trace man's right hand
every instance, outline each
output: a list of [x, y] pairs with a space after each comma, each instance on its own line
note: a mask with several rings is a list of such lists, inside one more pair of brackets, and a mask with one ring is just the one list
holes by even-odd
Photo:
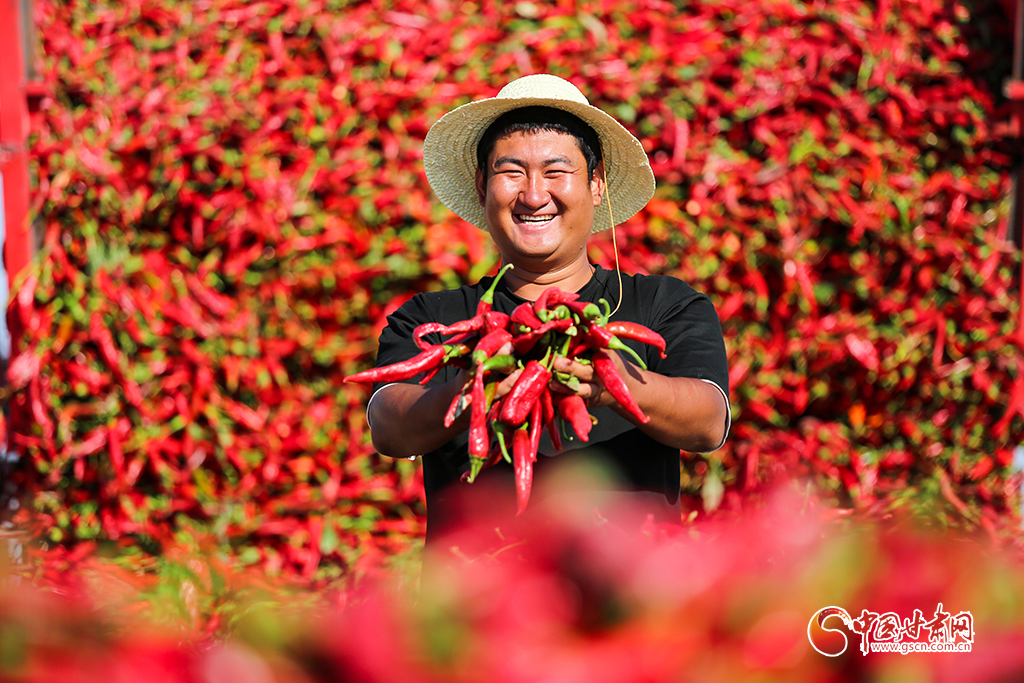
[[[466, 410], [448, 427], [444, 427], [444, 418], [451, 404], [473, 375], [467, 370], [462, 368], [450, 382], [430, 386], [402, 383], [391, 384], [381, 388], [373, 395], [367, 408], [367, 419], [370, 426], [372, 444], [379, 454], [398, 458], [411, 457], [433, 451], [460, 433], [468, 429], [471, 411]], [[515, 370], [501, 381], [495, 394], [496, 398], [508, 394], [521, 370]], [[496, 355], [512, 353], [513, 349], [510, 343], [499, 349]]]

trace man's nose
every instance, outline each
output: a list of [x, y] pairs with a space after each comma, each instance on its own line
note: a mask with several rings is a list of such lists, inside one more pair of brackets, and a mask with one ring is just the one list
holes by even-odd
[[546, 188], [544, 176], [541, 172], [534, 174], [528, 174], [525, 186], [520, 194], [520, 201], [527, 206], [536, 208], [542, 206], [548, 202], [549, 194]]

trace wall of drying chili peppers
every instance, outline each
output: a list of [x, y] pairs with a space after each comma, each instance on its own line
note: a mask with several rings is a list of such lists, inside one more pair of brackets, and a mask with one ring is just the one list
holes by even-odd
[[[308, 577], [373, 565], [414, 543], [423, 528], [417, 464], [374, 455], [364, 422], [365, 387], [341, 384], [342, 377], [370, 365], [385, 316], [416, 291], [457, 285], [493, 271], [496, 261], [486, 237], [435, 202], [421, 169], [420, 144], [430, 124], [453, 106], [493, 94], [509, 79], [541, 70], [568, 77], [641, 137], [660, 183], [655, 200], [618, 232], [624, 269], [675, 274], [711, 295], [723, 321], [732, 367], [734, 429], [728, 446], [710, 457], [684, 456], [683, 490], [693, 510], [734, 509], [782, 480], [868, 518], [904, 511], [935, 524], [1000, 533], [1017, 513], [1010, 463], [1024, 426], [1024, 356], [1016, 330], [1015, 254], [1005, 241], [1011, 147], [998, 133], [999, 89], [1013, 44], [1001, 3], [763, 1], [755, 7], [744, 0], [531, 3], [194, 1], [37, 2], [35, 6], [49, 93], [33, 122], [34, 207], [44, 247], [8, 310], [27, 330], [7, 375], [16, 414], [8, 439], [22, 455], [16, 481], [26, 497], [20, 520], [50, 543], [109, 542], [154, 553], [185, 530], [205, 534], [249, 563]], [[593, 258], [611, 267], [611, 241], [605, 234], [593, 239]]]

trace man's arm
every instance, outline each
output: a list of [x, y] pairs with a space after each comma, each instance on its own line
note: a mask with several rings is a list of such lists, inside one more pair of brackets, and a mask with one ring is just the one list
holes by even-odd
[[[457, 435], [469, 428], [471, 410], [464, 410], [448, 429], [444, 427], [444, 418], [452, 402], [472, 375], [465, 370], [460, 370], [454, 378], [446, 383], [431, 386], [397, 383], [382, 387], [372, 396], [367, 408], [367, 420], [370, 425], [372, 445], [381, 454], [393, 457], [410, 457], [427, 453], [438, 448]], [[500, 398], [510, 392], [519, 374], [518, 370], [502, 379], [496, 388], [495, 398]], [[512, 354], [512, 344], [505, 344], [495, 355]]]
[[573, 362], [563, 357], [555, 361], [555, 368], [576, 375], [581, 381], [579, 392], [590, 407], [610, 406], [643, 431], [661, 443], [690, 452], [708, 452], [718, 448], [725, 439], [729, 412], [727, 402], [721, 390], [705, 381], [692, 378], [670, 377], [642, 369], [626, 361], [617, 353], [609, 353], [631, 394], [650, 421], [643, 425], [621, 407], [596, 375], [592, 366]]
[[395, 457], [408, 457], [425, 454], [439, 447], [469, 426], [469, 411], [464, 411], [448, 429], [444, 425], [444, 418], [452, 402], [465, 383], [467, 375], [463, 370], [448, 383], [429, 386], [402, 383], [390, 384], [379, 389], [372, 397], [367, 408], [367, 420], [370, 426], [372, 444], [379, 454]]

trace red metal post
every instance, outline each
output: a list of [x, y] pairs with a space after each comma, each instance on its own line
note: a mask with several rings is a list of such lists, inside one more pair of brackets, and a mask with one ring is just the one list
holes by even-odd
[[[27, 143], [30, 130], [29, 109], [30, 103], [38, 103], [41, 92], [39, 84], [31, 82], [33, 59], [31, 0], [0, 0], [0, 178], [2, 185], [0, 212], [4, 227], [3, 258], [9, 289], [13, 295], [15, 282], [33, 259], [36, 249], [35, 237], [29, 214], [31, 189]], [[8, 499], [13, 493], [4, 478], [12, 448], [8, 441], [6, 449], [0, 448], [0, 524], [9, 515]], [[11, 344], [11, 354], [15, 354], [23, 332], [16, 316], [6, 315], [6, 300], [2, 300], [5, 310], [4, 317]], [[17, 410], [12, 403], [7, 408], [9, 426], [13, 431], [32, 418], [23, 410]], [[0, 358], [0, 370], [6, 370], [6, 358]], [[6, 371], [0, 375], [0, 384], [5, 383]]]
[[29, 5], [21, 0], [0, 0], [0, 170], [3, 180], [3, 208], [6, 233], [3, 251], [3, 262], [11, 283], [32, 260], [35, 249], [33, 233], [29, 221], [30, 190], [28, 153], [26, 143], [29, 133], [29, 118], [25, 48], [27, 42], [23, 28], [26, 24], [23, 13]]

